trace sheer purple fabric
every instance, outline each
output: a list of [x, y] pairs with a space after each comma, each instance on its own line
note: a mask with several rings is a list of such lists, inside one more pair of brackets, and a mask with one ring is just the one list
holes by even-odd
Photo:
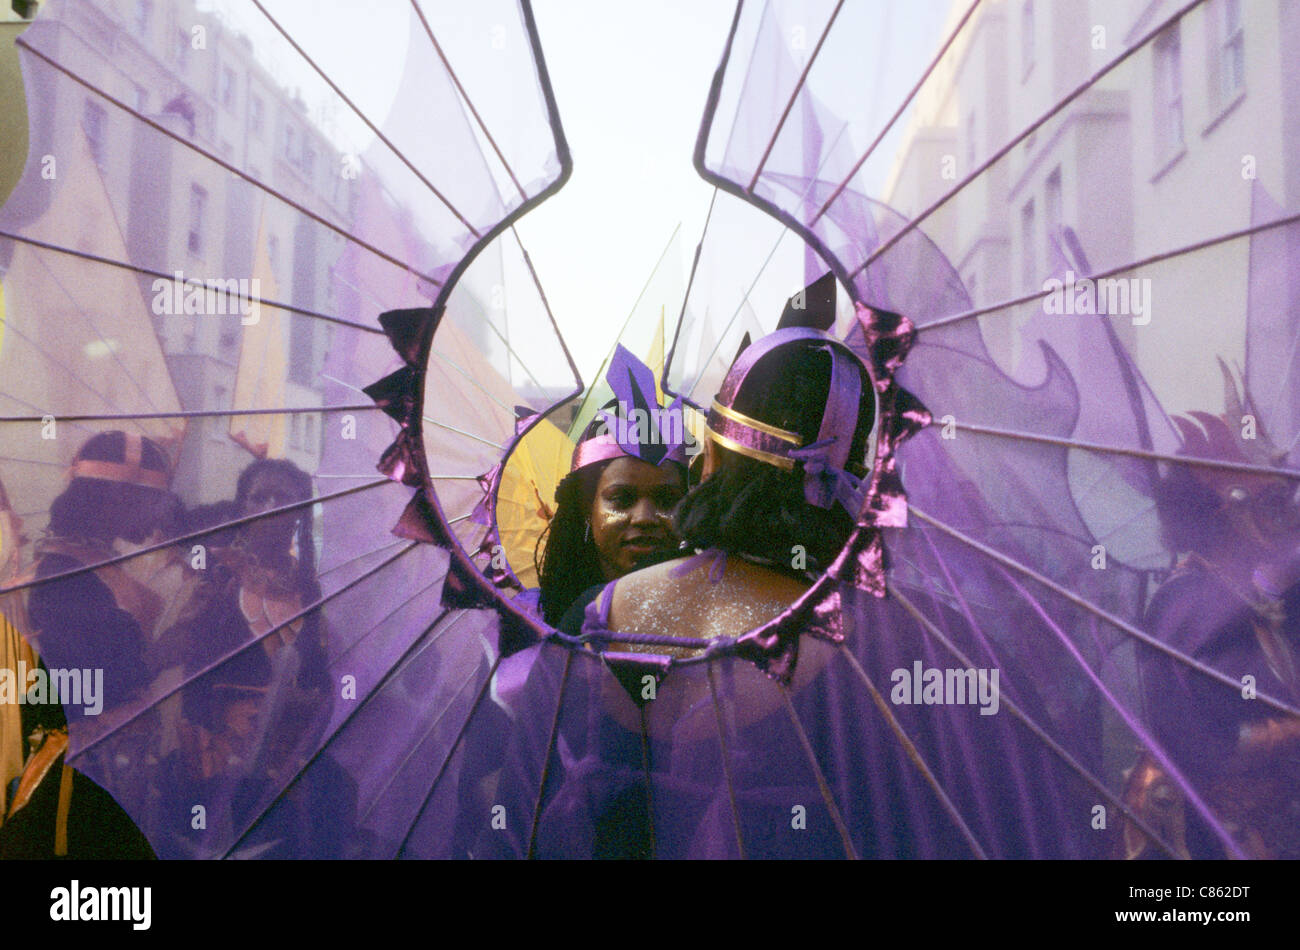
[[[0, 215], [0, 565], [0, 610], [56, 671], [92, 665], [95, 628], [139, 649], [141, 670], [105, 669], [104, 707], [64, 694], [73, 765], [109, 791], [164, 857], [1294, 857], [1300, 696], [1297, 301], [1300, 15], [1288, 5], [923, 2], [776, 0], [739, 6], [701, 126], [695, 165], [718, 188], [664, 372], [664, 389], [705, 412], [743, 341], [774, 330], [781, 302], [829, 269], [842, 284], [834, 331], [873, 367], [884, 421], [860, 526], [829, 574], [778, 620], [695, 662], [630, 661], [631, 678], [511, 604], [495, 518], [505, 458], [582, 384], [538, 369], [573, 364], [535, 287], [497, 307], [491, 292], [525, 262], [508, 224], [562, 185], [571, 166], [529, 4], [499, 0], [452, 12], [424, 1], [378, 4], [348, 32], [288, 1], [144, 4], [51, 0], [19, 40], [31, 128], [26, 167]], [[172, 501], [64, 481], [71, 460], [98, 433], [143, 434], [170, 459]], [[237, 480], [260, 457], [291, 461], [292, 472]]]

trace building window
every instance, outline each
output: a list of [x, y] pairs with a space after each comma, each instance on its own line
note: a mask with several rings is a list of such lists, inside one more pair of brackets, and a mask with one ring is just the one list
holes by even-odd
[[290, 382], [306, 386], [312, 386], [316, 374], [315, 363], [315, 349], [314, 334], [315, 328], [312, 321], [304, 319], [295, 319], [290, 323], [289, 342], [289, 365], [288, 378]]
[[189, 210], [189, 225], [187, 241], [188, 251], [197, 256], [201, 256], [203, 252], [203, 239], [204, 221], [207, 199], [207, 192], [196, 184], [191, 187]]
[[1047, 260], [1051, 262], [1056, 260], [1061, 252], [1058, 248], [1063, 224], [1063, 206], [1061, 170], [1058, 165], [1046, 178], [1044, 199], [1045, 231]]
[[967, 118], [966, 129], [966, 174], [970, 174], [975, 169], [977, 152], [976, 145], [976, 122], [974, 113], [970, 113]]
[[297, 131], [296, 127], [290, 124], [285, 126], [284, 152], [283, 152], [285, 160], [291, 164], [296, 164], [297, 159], [298, 145]]
[[1157, 161], [1169, 160], [1182, 149], [1184, 141], [1179, 23], [1175, 23], [1157, 38], [1154, 45], [1155, 67], [1155, 126]]
[[1035, 249], [1037, 245], [1035, 234], [1035, 211], [1034, 202], [1031, 198], [1022, 208], [1021, 215], [1022, 282], [1023, 289], [1026, 293], [1034, 291], [1037, 272]]
[[134, 10], [133, 27], [137, 36], [146, 37], [149, 30], [153, 5], [152, 0], [136, 0]]
[[134, 88], [134, 108], [136, 112], [142, 114], [146, 113], [148, 105], [148, 93], [143, 87], [136, 85]]
[[223, 66], [220, 71], [219, 88], [219, 97], [222, 104], [228, 111], [234, 111], [235, 103], [235, 93], [236, 77], [233, 69]]
[[315, 152], [312, 146], [305, 142], [303, 148], [301, 158], [300, 167], [304, 175], [310, 180], [314, 172]]
[[98, 103], [87, 100], [83, 112], [83, 128], [91, 155], [95, 163], [101, 170], [105, 168], [106, 158], [106, 138], [107, 116], [105, 111]]
[[260, 136], [263, 130], [264, 124], [264, 105], [262, 99], [255, 95], [250, 93], [249, 104], [249, 122], [251, 131]]
[[1222, 74], [1224, 83], [1225, 101], [1244, 86], [1244, 32], [1241, 20], [1241, 7], [1240, 0], [1224, 0], [1222, 5], [1224, 29], [1223, 54], [1224, 69]]
[[1034, 5], [1033, 0], [1024, 0], [1021, 10], [1021, 42], [1022, 78], [1027, 76], [1033, 67], [1035, 58], [1035, 28]]
[[1210, 56], [1209, 69], [1211, 102], [1216, 109], [1223, 109], [1232, 103], [1244, 87], [1245, 76], [1244, 49], [1244, 30], [1242, 25], [1240, 0], [1217, 0], [1209, 10], [1209, 32]]

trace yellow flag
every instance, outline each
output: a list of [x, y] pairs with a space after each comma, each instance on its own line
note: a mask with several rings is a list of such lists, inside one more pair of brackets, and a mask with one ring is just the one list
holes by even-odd
[[[262, 213], [255, 248], [253, 274], [251, 310], [244, 326], [232, 404], [236, 408], [284, 408], [288, 368], [289, 315], [278, 308], [261, 306], [261, 299], [278, 299], [279, 295], [268, 248], [269, 237], [265, 213]], [[281, 414], [232, 416], [230, 423], [230, 437], [260, 456], [276, 458], [284, 457], [289, 416]]]

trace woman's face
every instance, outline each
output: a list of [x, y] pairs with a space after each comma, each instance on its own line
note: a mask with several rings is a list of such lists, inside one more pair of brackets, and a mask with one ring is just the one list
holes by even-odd
[[685, 492], [684, 474], [678, 465], [657, 466], [631, 458], [619, 458], [605, 467], [598, 482], [590, 513], [591, 535], [596, 548], [602, 572], [607, 580], [613, 580], [631, 571], [650, 556], [674, 551], [678, 542], [669, 527], [669, 514]]
[[[282, 473], [273, 471], [262, 471], [254, 475], [249, 485], [247, 496], [239, 513], [241, 518], [289, 505], [302, 499], [291, 479]], [[280, 515], [251, 522], [242, 529], [255, 549], [270, 553], [288, 552], [299, 516], [299, 512], [287, 512]]]

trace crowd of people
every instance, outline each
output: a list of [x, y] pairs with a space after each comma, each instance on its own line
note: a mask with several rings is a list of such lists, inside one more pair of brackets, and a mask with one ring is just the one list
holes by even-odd
[[[204, 796], [203, 789], [250, 780], [252, 772], [283, 766], [285, 744], [295, 746], [316, 718], [326, 689], [325, 642], [319, 611], [310, 609], [320, 599], [310, 505], [296, 505], [312, 497], [311, 477], [287, 460], [257, 459], [240, 473], [233, 500], [186, 509], [170, 490], [170, 462], [163, 448], [145, 436], [116, 430], [93, 435], [75, 453], [67, 486], [51, 505], [48, 528], [34, 546], [33, 563], [3, 586], [25, 586], [2, 605], [13, 631], [23, 637], [43, 670], [102, 670], [103, 692], [92, 715], [54, 695], [29, 695], [6, 725], [28, 743], [20, 775], [5, 775], [5, 820], [0, 829], [0, 857], [146, 857], [152, 849], [118, 802], [87, 776], [64, 762], [71, 736], [98, 748], [96, 761], [119, 776], [135, 775], [117, 787], [140, 789], [135, 807], [176, 813], [166, 825], [193, 835], [197, 854], [209, 816], [194, 821], [193, 806], [222, 796]], [[111, 727], [144, 718], [148, 726], [122, 739], [107, 735]], [[225, 814], [212, 820], [238, 821], [247, 816]], [[261, 649], [235, 651], [256, 641]], [[179, 690], [181, 702], [164, 700]]]

